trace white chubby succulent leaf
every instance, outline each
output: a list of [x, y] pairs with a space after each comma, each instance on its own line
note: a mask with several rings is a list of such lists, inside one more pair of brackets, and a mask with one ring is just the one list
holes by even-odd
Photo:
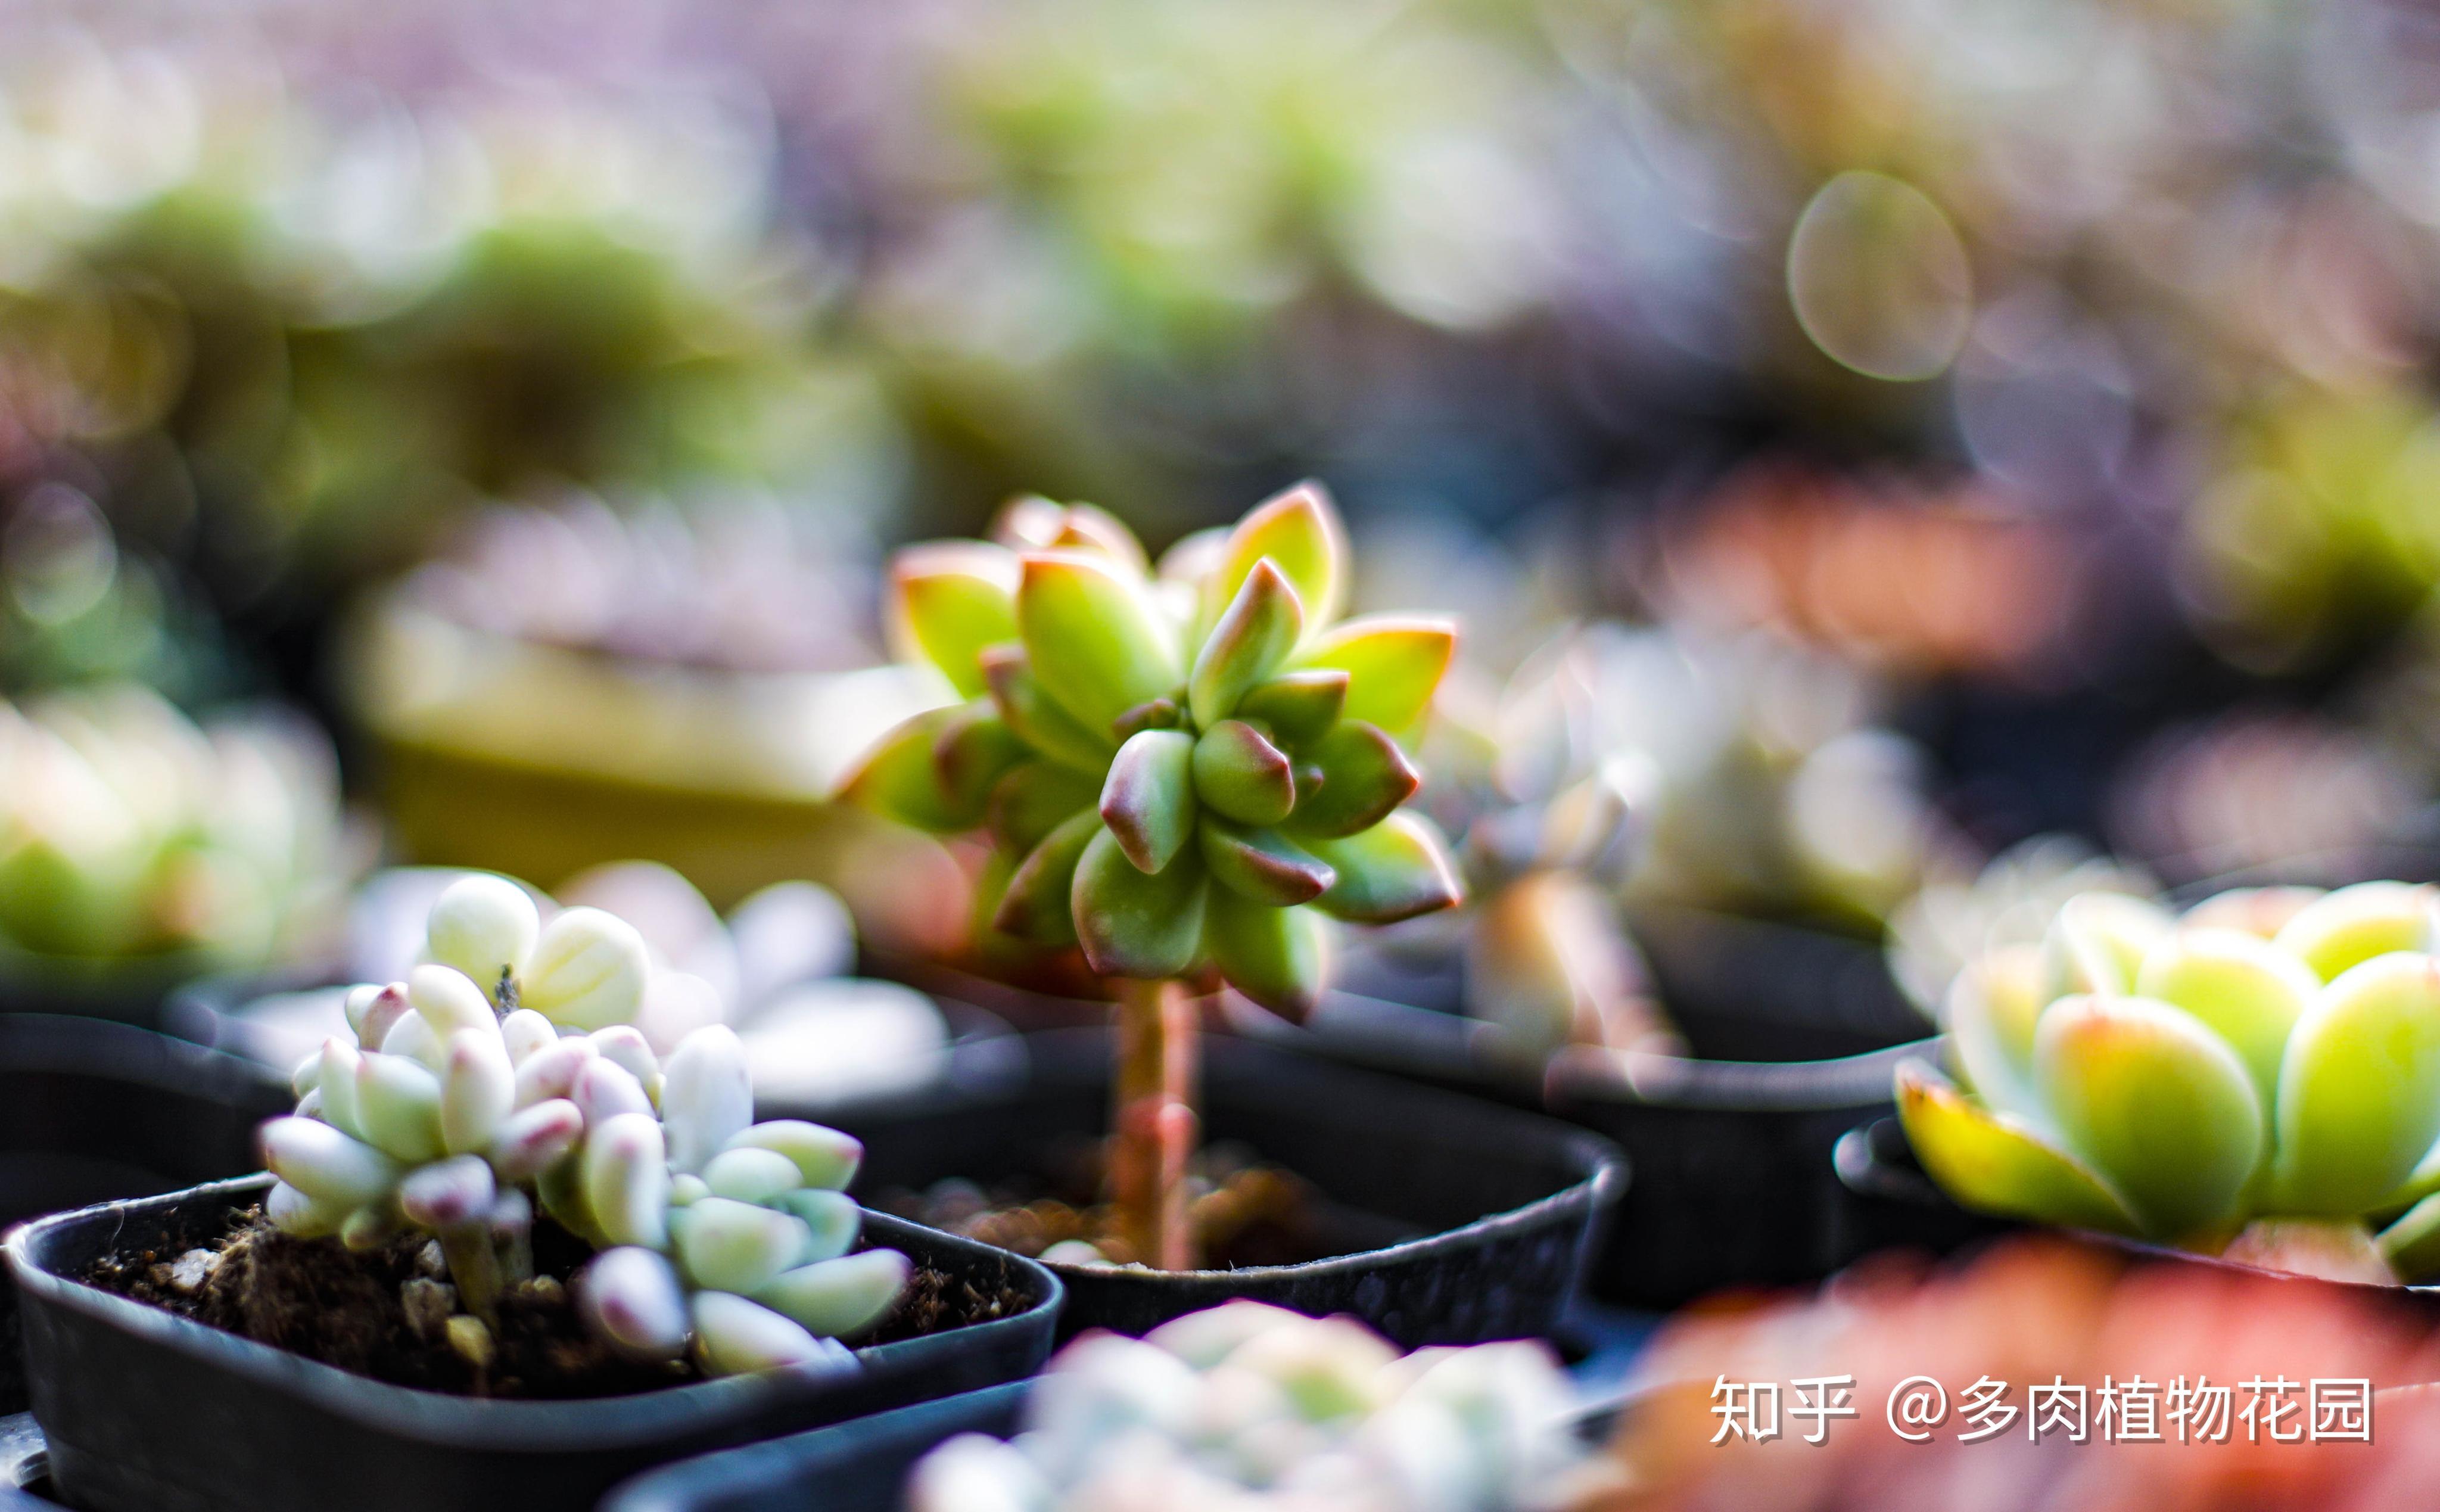
[[276, 1180], [265, 1212], [288, 1234], [368, 1247], [412, 1229], [437, 1237], [460, 1313], [449, 1319], [447, 1338], [471, 1358], [486, 1358], [502, 1291], [531, 1276], [530, 1225], [540, 1212], [601, 1251], [580, 1275], [574, 1296], [586, 1324], [621, 1355], [671, 1360], [690, 1351], [709, 1374], [776, 1367], [852, 1369], [853, 1356], [837, 1340], [871, 1328], [894, 1307], [912, 1269], [895, 1251], [854, 1251], [863, 1215], [842, 1190], [856, 1170], [862, 1146], [840, 1132], [796, 1121], [756, 1125], [745, 1047], [725, 1024], [696, 1029], [661, 1055], [636, 1023], [653, 963], [637, 932], [601, 909], [568, 909], [547, 918], [524, 890], [497, 876], [460, 877], [434, 903], [421, 960], [403, 981], [349, 990], [343, 1007], [352, 1037], [332, 1036], [295, 1069], [298, 1113], [266, 1124], [260, 1141]]
[[1350, 1318], [1318, 1320], [1242, 1299], [1163, 1325], [1139, 1341], [1097, 1332], [1079, 1339], [1051, 1361], [1027, 1399], [1025, 1431], [1008, 1444], [970, 1435], [942, 1445], [916, 1467], [908, 1485], [909, 1512], [1133, 1512], [1138, 1509], [1304, 1503], [1361, 1507], [1368, 1512], [1503, 1512], [1547, 1504], [1582, 1454], [1567, 1424], [1573, 1396], [1554, 1357], [1540, 1343], [1499, 1343], [1403, 1356]]

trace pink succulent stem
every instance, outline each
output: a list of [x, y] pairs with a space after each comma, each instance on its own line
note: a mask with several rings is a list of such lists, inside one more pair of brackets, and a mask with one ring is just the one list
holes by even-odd
[[1117, 1008], [1118, 1037], [1108, 1183], [1121, 1235], [1138, 1259], [1160, 1270], [1189, 1270], [1197, 1264], [1187, 1207], [1186, 1167], [1200, 1135], [1194, 1097], [1198, 1070], [1196, 1008], [1184, 983], [1174, 980], [1122, 981]]

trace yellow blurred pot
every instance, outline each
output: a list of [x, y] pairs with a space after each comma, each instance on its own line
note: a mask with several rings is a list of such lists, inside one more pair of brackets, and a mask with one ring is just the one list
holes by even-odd
[[392, 595], [376, 603], [349, 631], [343, 661], [355, 717], [379, 745], [381, 789], [398, 846], [415, 862], [492, 868], [548, 886], [590, 866], [630, 857], [658, 860], [677, 869], [722, 909], [772, 881], [806, 877], [839, 891], [872, 944], [928, 954], [956, 949], [968, 913], [966, 879], [937, 842], [827, 800], [839, 773], [882, 731], [949, 695], [899, 667], [834, 673], [749, 673], [639, 659], [529, 641], [458, 624]]

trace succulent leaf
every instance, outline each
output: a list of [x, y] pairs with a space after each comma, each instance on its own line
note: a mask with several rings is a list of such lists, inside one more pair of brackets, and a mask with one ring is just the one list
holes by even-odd
[[789, 1213], [711, 1195], [689, 1206], [674, 1234], [676, 1255], [683, 1274], [698, 1287], [748, 1295], [798, 1264], [809, 1246], [811, 1237], [803, 1223]]
[[2134, 984], [2138, 995], [2183, 1008], [2230, 1043], [2246, 1062], [2265, 1110], [2274, 1110], [2281, 1070], [2290, 1033], [2321, 990], [2321, 981], [2293, 955], [2256, 936], [2229, 929], [2184, 927], [2163, 938], [2147, 954]]
[[707, 1194], [747, 1203], [762, 1203], [796, 1189], [802, 1183], [795, 1163], [780, 1152], [746, 1146], [723, 1150], [705, 1164], [701, 1176]]
[[514, 1111], [501, 1124], [488, 1155], [500, 1179], [511, 1182], [529, 1181], [556, 1163], [575, 1147], [584, 1129], [583, 1115], [572, 1101], [558, 1097]]
[[1352, 678], [1344, 670], [1336, 668], [1305, 668], [1284, 672], [1248, 690], [1238, 702], [1236, 716], [1269, 729], [1276, 742], [1291, 749], [1300, 749], [1327, 732], [1342, 716]]
[[1017, 639], [1015, 599], [1018, 572], [1016, 554], [1001, 547], [976, 541], [943, 541], [918, 545], [898, 552], [891, 565], [889, 630], [895, 651], [904, 658], [917, 656], [942, 672], [961, 697], [974, 698], [985, 690], [980, 655], [985, 648]]
[[767, 1148], [785, 1155], [797, 1164], [804, 1186], [815, 1189], [842, 1190], [852, 1180], [861, 1160], [863, 1145], [853, 1135], [801, 1120], [771, 1120], [752, 1125], [732, 1138], [727, 1148]]
[[541, 925], [537, 906], [522, 888], [503, 877], [487, 873], [471, 873], [452, 883], [433, 904], [426, 925], [426, 949], [434, 963], [455, 969], [478, 985], [487, 987], [522, 965], [537, 939]]
[[1204, 939], [1208, 955], [1229, 983], [1252, 1002], [1293, 1022], [1301, 1022], [1318, 1003], [1327, 979], [1330, 938], [1328, 920], [1308, 908], [1275, 908], [1244, 898], [1228, 888], [1214, 889], [1207, 906]]
[[1078, 931], [1071, 906], [1077, 868], [1089, 841], [1108, 832], [1100, 814], [1088, 806], [1064, 821], [1029, 853], [1011, 876], [991, 917], [992, 928], [1049, 948], [1075, 945]]
[[2145, 956], [2174, 927], [2168, 913], [2148, 899], [2113, 891], [2092, 891], [2071, 898], [2060, 909], [2043, 942], [2047, 998], [2054, 999], [2076, 993], [2123, 994], [2132, 991]]
[[1906, 1061], [1898, 1069], [1894, 1084], [1900, 1119], [1918, 1160], [1940, 1185], [1966, 1206], [1989, 1213], [2133, 1235], [2143, 1228], [2099, 1174], [2007, 1114], [1990, 1111], [1966, 1099], [1921, 1061]]
[[397, 1165], [382, 1150], [314, 1120], [294, 1116], [272, 1120], [261, 1128], [260, 1138], [268, 1168], [283, 1182], [324, 1208], [343, 1213], [384, 1195], [397, 1179]]
[[1107, 730], [1131, 708], [1175, 692], [1183, 680], [1175, 630], [1165, 622], [1144, 587], [1100, 555], [1065, 550], [1032, 553], [1023, 558], [1017, 602], [1020, 636], [1034, 675], [1053, 700], [1087, 730]]
[[696, 1292], [690, 1301], [696, 1350], [707, 1372], [717, 1377], [782, 1368], [849, 1370], [855, 1368], [854, 1356], [834, 1340], [818, 1339], [788, 1318], [737, 1295], [717, 1289]]
[[1098, 804], [1102, 783], [1080, 772], [1048, 762], [1032, 762], [1008, 772], [995, 787], [990, 802], [987, 821], [997, 848], [1012, 855], [1022, 856], [1030, 853], [1062, 822]]
[[418, 1061], [392, 1053], [362, 1056], [360, 1060], [357, 1091], [358, 1115], [367, 1139], [394, 1160], [416, 1165], [438, 1158], [444, 1152], [440, 1125], [440, 1081]]
[[1091, 837], [1077, 864], [1071, 891], [1071, 909], [1080, 943], [1093, 970], [1107, 975], [1155, 979], [1178, 976], [1193, 966], [1199, 945], [1208, 882], [1198, 859], [1183, 854], [1160, 873], [1146, 876], [1128, 860], [1113, 836], [1103, 828]]
[[1046, 691], [1022, 647], [1000, 647], [984, 659], [990, 692], [1005, 721], [1030, 747], [1050, 760], [1098, 778], [1103, 773], [1117, 746], [1114, 736], [1083, 724], [1066, 711]]
[[1140, 872], [1156, 873], [1166, 867], [1193, 833], [1197, 808], [1194, 774], [1197, 742], [1183, 730], [1145, 729], [1128, 739], [1115, 758], [1099, 798], [1099, 814], [1127, 857]]
[[1290, 827], [1301, 833], [1337, 837], [1352, 835], [1378, 824], [1421, 788], [1423, 776], [1396, 742], [1376, 726], [1357, 720], [1343, 720], [1305, 752], [1322, 772], [1321, 783], [1309, 797], [1301, 793]]
[[673, 1359], [684, 1352], [689, 1330], [687, 1300], [674, 1272], [665, 1257], [640, 1246], [620, 1246], [604, 1251], [586, 1266], [576, 1287], [578, 1305], [588, 1326], [621, 1354], [639, 1360]]
[[803, 1263], [810, 1264], [843, 1256], [852, 1248], [861, 1225], [861, 1210], [853, 1199], [841, 1191], [798, 1188], [776, 1196], [766, 1204], [792, 1215], [804, 1224], [811, 1237]]
[[440, 1081], [440, 1127], [444, 1150], [450, 1155], [471, 1157], [488, 1148], [513, 1107], [516, 1075], [496, 1028], [460, 1030], [449, 1038], [447, 1067]]
[[906, 1285], [911, 1268], [906, 1256], [894, 1251], [877, 1250], [826, 1259], [789, 1270], [753, 1291], [753, 1300], [793, 1320], [813, 1334], [825, 1338], [851, 1336], [875, 1324], [887, 1315]]
[[1258, 729], [1244, 721], [1229, 719], [1209, 728], [1193, 745], [1192, 755], [1193, 791], [1201, 801], [1219, 814], [1247, 825], [1274, 825], [1287, 819], [1297, 803], [1297, 785], [1290, 760]]
[[598, 908], [577, 907], [565, 909], [547, 923], [518, 981], [521, 1001], [560, 1026], [588, 1031], [634, 1021], [642, 1006], [644, 989], [651, 974], [650, 955], [639, 933], [623, 920]]
[[880, 738], [838, 786], [839, 800], [901, 823], [932, 833], [949, 833], [971, 827], [980, 816], [964, 810], [947, 787], [936, 754], [942, 736], [953, 729], [963, 711], [959, 706], [926, 711], [907, 719]]
[[959, 818], [958, 829], [973, 828], [985, 816], [991, 793], [1003, 775], [1032, 758], [1033, 752], [1006, 723], [992, 700], [981, 697], [955, 710], [938, 727], [931, 754], [941, 796], [945, 800], [944, 811]]
[[2419, 953], [2387, 952], [2363, 961], [2323, 987], [2289, 1036], [2277, 1088], [2275, 1190], [2286, 1207], [2298, 1213], [2348, 1215], [2383, 1201], [2411, 1176], [2440, 1137], [2440, 962]]
[[1952, 984], [1943, 1017], [1952, 1049], [1974, 1090], [1993, 1108], [2040, 1125], [2048, 1122], [2033, 1086], [2033, 1046], [2039, 1017], [2047, 1002], [2041, 992], [2043, 966], [2039, 947], [2028, 943], [1994, 951], [1966, 964]]
[[413, 967], [408, 981], [408, 1000], [445, 1046], [458, 1032], [471, 1030], [497, 1035], [497, 1015], [484, 990], [461, 972], [444, 965], [423, 964]]
[[1434, 617], [1376, 615], [1350, 620], [1315, 637], [1296, 660], [1301, 668], [1338, 669], [1351, 675], [1342, 718], [1366, 721], [1395, 732], [1410, 729], [1425, 713], [1454, 655], [1457, 632], [1454, 621]]
[[2338, 889], [2307, 903], [2278, 931], [2274, 944], [2297, 956], [2326, 983], [2359, 963], [2388, 952], [2426, 950], [2434, 890], [2430, 885], [2378, 880]]
[[582, 1193], [589, 1215], [607, 1243], [660, 1250], [668, 1244], [667, 1213], [671, 1179], [663, 1126], [648, 1113], [624, 1113], [591, 1126], [582, 1155]]
[[1304, 616], [1295, 589], [1268, 557], [1256, 562], [1203, 642], [1191, 670], [1188, 686], [1189, 706], [1196, 725], [1208, 729], [1232, 714], [1244, 694], [1277, 671], [1302, 634]]
[[1202, 622], [1216, 624], [1260, 562], [1268, 559], [1296, 592], [1307, 635], [1333, 621], [1342, 608], [1349, 569], [1345, 532], [1334, 505], [1320, 483], [1307, 480], [1279, 494], [1252, 510], [1231, 530], [1214, 570], [1205, 581]]
[[1204, 862], [1220, 889], [1255, 903], [1279, 909], [1308, 903], [1321, 896], [1337, 878], [1332, 867], [1273, 830], [1240, 825], [1209, 814], [1198, 825], [1199, 850]]
[[753, 1094], [746, 1053], [735, 1032], [722, 1024], [691, 1032], [675, 1049], [667, 1065], [660, 1102], [662, 1119], [667, 1128], [669, 1163], [673, 1171], [699, 1175], [708, 1161], [752, 1124]]
[[2267, 1122], [2247, 1066], [2229, 1044], [2181, 1009], [2141, 999], [2082, 996], [2061, 999], [2045, 1010], [2036, 1034], [2035, 1081], [2069, 1148], [2105, 1176], [2152, 1233], [2171, 1240], [2190, 1237], [2231, 1220], [2266, 1148]]
[[1340, 838], [1308, 837], [1308, 849], [1335, 872], [1335, 881], [1316, 903], [1325, 913], [1354, 923], [1387, 924], [1456, 906], [1462, 895], [1444, 840], [1426, 819], [1408, 812], [1399, 812], [1368, 830]]

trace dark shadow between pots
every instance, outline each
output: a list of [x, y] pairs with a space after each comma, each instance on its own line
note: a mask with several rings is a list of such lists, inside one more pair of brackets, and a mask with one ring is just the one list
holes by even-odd
[[46, 1442], [50, 1472], [68, 1499], [96, 1512], [322, 1512], [340, 1505], [366, 1512], [428, 1512], [439, 1506], [505, 1506], [524, 1512], [581, 1512], [616, 1481], [670, 1460], [992, 1385], [1031, 1374], [1048, 1356], [1062, 1291], [1055, 1277], [1032, 1262], [879, 1215], [867, 1215], [867, 1233], [916, 1260], [993, 1287], [1016, 1286], [1028, 1305], [1014, 1316], [857, 1350], [862, 1373], [845, 1377], [777, 1372], [586, 1401], [489, 1401], [392, 1386], [268, 1347], [69, 1279], [107, 1252], [131, 1247], [176, 1250], [220, 1233], [232, 1212], [260, 1198], [267, 1176], [40, 1219], [12, 1233], [6, 1256], [21, 1294], [31, 1403]]
[[[1363, 1251], [1301, 1264], [1173, 1273], [1056, 1266], [1070, 1293], [1062, 1337], [1093, 1325], [1138, 1335], [1168, 1319], [1244, 1295], [1316, 1315], [1350, 1312], [1406, 1347], [1550, 1334], [1574, 1287], [1600, 1217], [1627, 1180], [1614, 1146], [1553, 1121], [1225, 1036], [1205, 1039], [1203, 1096], [1206, 1140], [1236, 1142], [1301, 1177], [1378, 1238]], [[960, 1178], [984, 1184], [1042, 1174], [1060, 1147], [1104, 1132], [1108, 1121], [1109, 1035], [1095, 1029], [1019, 1036], [1029, 1060], [1021, 1081], [822, 1110], [825, 1120], [864, 1139], [868, 1149], [856, 1189], [866, 1196]], [[785, 1107], [758, 1107], [760, 1117], [787, 1116]]]

